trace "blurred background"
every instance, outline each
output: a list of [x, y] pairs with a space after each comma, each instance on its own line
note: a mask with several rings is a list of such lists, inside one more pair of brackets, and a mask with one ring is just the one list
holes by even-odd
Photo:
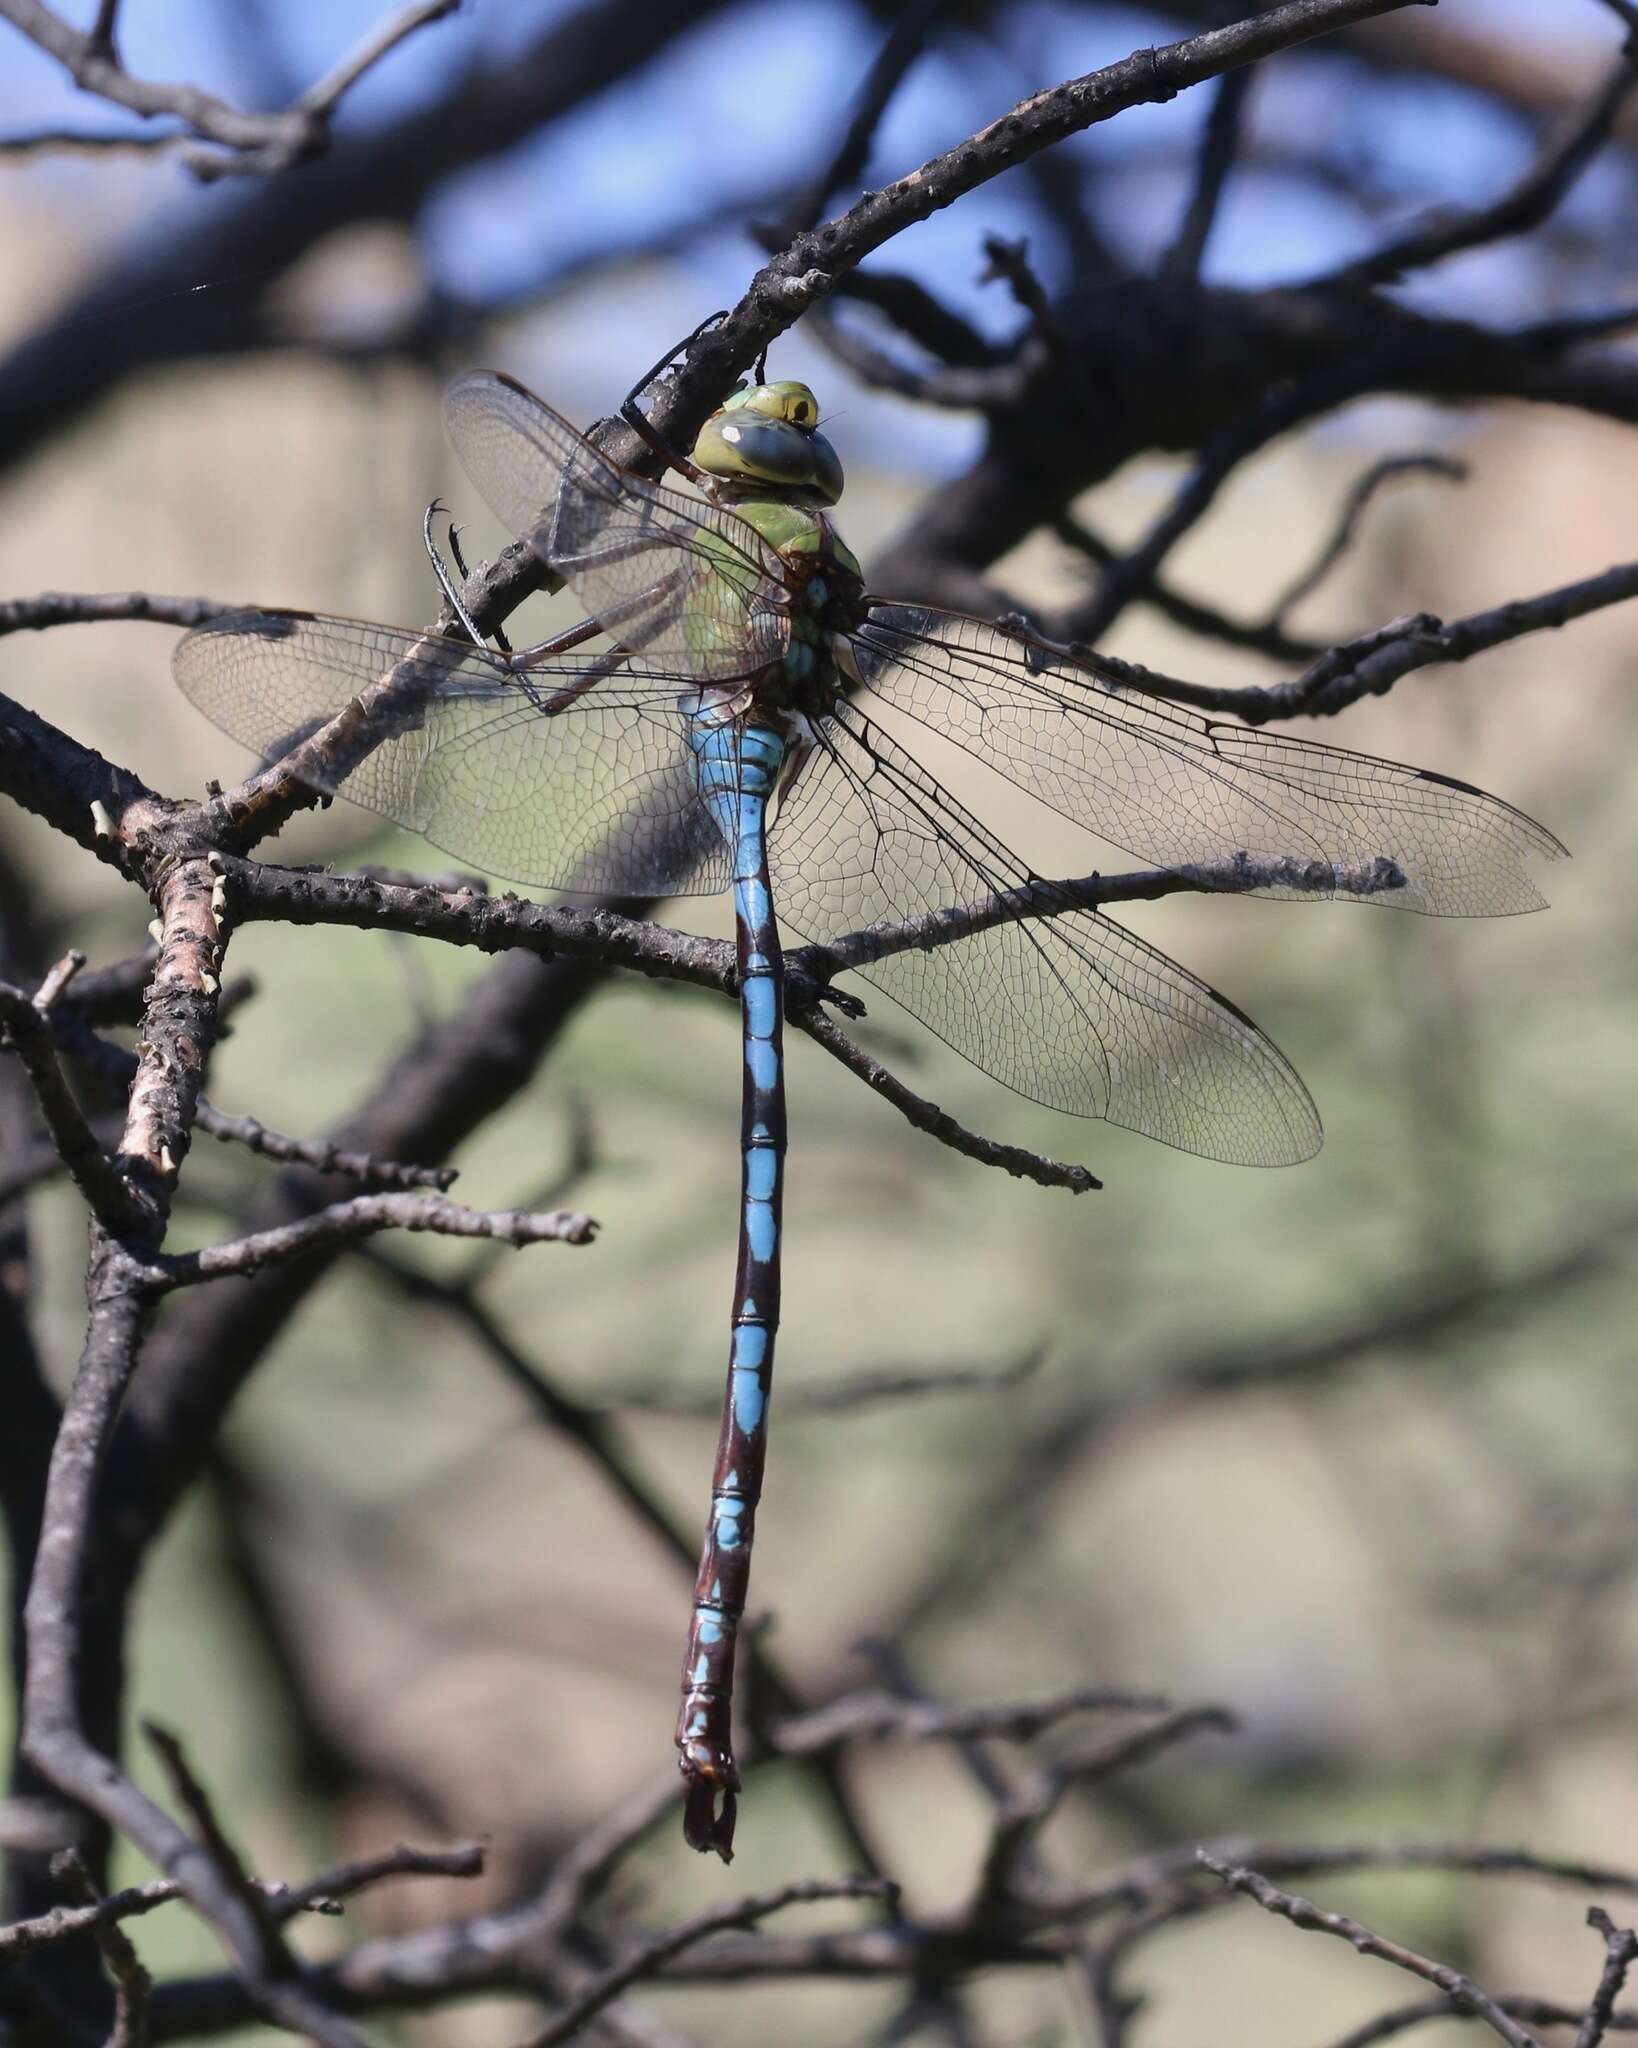
[[[1620, 1864], [1638, 1832], [1637, 1399], [1630, 1230], [1638, 1228], [1633, 614], [1620, 607], [1403, 683], [1319, 736], [1439, 769], [1503, 794], [1567, 840], [1545, 914], [1465, 925], [1349, 908], [1178, 898], [1125, 919], [1252, 1013], [1298, 1065], [1325, 1117], [1324, 1153], [1276, 1174], [1220, 1167], [1029, 1106], [975, 1072], [880, 998], [857, 1035], [918, 1089], [982, 1132], [1092, 1166], [1106, 1190], [1076, 1199], [985, 1171], [920, 1137], [800, 1037], [792, 1045], [782, 1381], [752, 1597], [783, 1667], [814, 1704], [894, 1671], [940, 1698], [989, 1699], [1100, 1681], [1227, 1705], [1241, 1720], [1065, 1806], [1047, 1840], [1062, 1878], [1226, 1831], [1309, 1841], [1469, 1835]], [[182, 1729], [256, 1869], [283, 1875], [406, 1835], [492, 1836], [486, 1889], [391, 1891], [309, 1949], [507, 1898], [667, 1758], [688, 1580], [427, 1277], [464, 1281], [522, 1362], [619, 1428], [640, 1481], [690, 1539], [706, 1499], [736, 1222], [737, 1019], [720, 1000], [609, 977], [455, 1158], [466, 1202], [529, 1205], [550, 1188], [603, 1222], [595, 1250], [484, 1258], [421, 1238], [342, 1263], [307, 1294], [229, 1412], [219, 1459], [152, 1554], [131, 1639], [131, 1707]], [[276, 180], [196, 183], [169, 154], [30, 150], [0, 160], [0, 593], [148, 589], [418, 623], [436, 610], [418, 527], [433, 495], [455, 508], [474, 557], [503, 544], [441, 438], [439, 387], [459, 367], [503, 367], [589, 425], [667, 345], [745, 289], [775, 223], [828, 162], [895, 10], [809, 1], [617, 12], [482, 0], [405, 44], [346, 100], [331, 156]], [[1317, 553], [1354, 479], [1382, 455], [1428, 450], [1466, 465], [1465, 483], [1410, 472], [1375, 497], [1344, 560], [1283, 623], [1321, 644], [1417, 609], [1457, 617], [1638, 557], [1632, 430], [1607, 406], [1447, 403], [1391, 390], [1345, 406], [1247, 461], [1166, 565], [1166, 582], [1207, 607], [1259, 618]], [[1244, 295], [1320, 277], [1434, 209], [1488, 205], [1616, 60], [1621, 24], [1594, 0], [1442, 0], [1263, 66], [1203, 265], [1205, 284]], [[458, 1022], [491, 963], [392, 936], [255, 926], [234, 935], [228, 971], [257, 980], [211, 1068], [212, 1100], [304, 1136], [337, 1127], [438, 1020]], [[1025, 317], [987, 270], [986, 236], [1019, 237], [1052, 299], [1157, 265], [1189, 200], [1209, 95], [1199, 90], [1107, 124], [939, 214], [871, 261], [915, 279], [1000, 349]], [[1140, 2048], [1296, 2048], [1342, 2035], [1404, 1987], [1236, 1903], [1142, 1951]], [[1217, 19], [1215, 13], [1064, 3], [945, 9], [877, 127], [863, 186], [897, 176], [1041, 88]], [[125, 623], [9, 638], [4, 690], [178, 797], [249, 765], [170, 685], [172, 630]], [[1421, 314], [1498, 329], [1622, 305], [1638, 285], [1632, 113], [1546, 223], [1410, 276], [1394, 295]], [[985, 420], [882, 389], [801, 329], [775, 346], [770, 373], [813, 382], [847, 471], [844, 528], [868, 571], [982, 457]], [[1435, 1875], [1334, 1879], [1326, 1895], [1490, 1982], [1575, 1999], [1597, 1974], [1580, 1893]], [[121, 22], [128, 67], [277, 106], [369, 28], [375, 0], [150, 0]], [[957, 1756], [902, 1743], [851, 1753], [848, 1779], [878, 1851], [922, 1907], [962, 1895], [993, 1813]], [[754, 1778], [731, 1874], [660, 1830], [623, 1869], [623, 1895], [650, 1919], [852, 1862], [811, 1782], [787, 1766]], [[726, 2047], [886, 2040], [902, 1986], [801, 1983], [654, 1993], [652, 2009]], [[0, 847], [12, 909], [101, 964], [140, 951], [148, 908], [108, 873], [8, 807]], [[83, 1330], [81, 1203], [55, 1183], [28, 1196], [30, 1317], [47, 1378], [63, 1388]], [[1058, 1971], [978, 1972], [962, 2039], [1011, 2044], [1100, 2040]], [[1204, 682], [1270, 681], [1295, 671], [1137, 603], [1120, 614], [1108, 650]], [[1145, 533], [1188, 471], [1197, 442], [1180, 430], [1093, 482], [1074, 512], [1118, 547]], [[0, 136], [124, 124], [0, 26]], [[199, 1138], [183, 1177], [178, 1244], [242, 1228], [275, 1168]], [[274, 857], [450, 872], [449, 859], [342, 803], [287, 833]], [[1111, 853], [972, 772], [962, 791], [1049, 875], [1116, 865]], [[1042, 529], [984, 573], [1047, 616], [1087, 593], [1087, 559]], [[532, 2005], [497, 1998], [373, 2024], [378, 2040], [482, 2048], [515, 2040]], [[802, 1396], [877, 1370], [936, 1376], [956, 1366], [987, 1384], [808, 1410]], [[209, 1934], [176, 1911], [141, 1923], [142, 1955], [159, 1976], [217, 1967]], [[469, 100], [514, 78], [492, 145]], [[726, 904], [685, 903], [675, 920], [725, 932]], [[570, 614], [537, 598], [513, 638]], [[895, 348], [868, 307], [838, 318]]]

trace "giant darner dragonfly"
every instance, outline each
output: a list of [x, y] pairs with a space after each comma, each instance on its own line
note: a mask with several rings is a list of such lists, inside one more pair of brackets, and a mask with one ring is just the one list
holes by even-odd
[[[1540, 905], [1523, 858], [1564, 851], [1548, 831], [1492, 796], [1429, 772], [1217, 720], [1112, 686], [1091, 665], [1047, 657], [998, 625], [870, 595], [831, 518], [843, 477], [807, 386], [765, 382], [737, 390], [672, 465], [698, 488], [694, 496], [623, 470], [507, 376], [475, 372], [455, 382], [445, 407], [455, 449], [484, 498], [587, 607], [586, 623], [518, 656], [349, 619], [260, 611], [232, 613], [186, 636], [174, 664], [183, 691], [230, 735], [491, 872], [522, 883], [637, 897], [733, 889], [743, 1040], [742, 1195], [727, 1388], [685, 1661], [678, 1731], [690, 1843], [729, 1856], [739, 1780], [731, 1743], [731, 1690], [763, 1470], [780, 1282], [784, 1104], [780, 922], [816, 941], [1046, 885], [925, 768], [903, 735], [921, 728], [966, 751], [1057, 812], [1166, 867], [1245, 854], [1305, 863], [1305, 893], [1346, 893], [1360, 864], [1393, 862], [1393, 887], [1374, 899], [1434, 913], [1495, 914]], [[1066, 893], [1054, 915], [984, 921], [958, 944], [891, 952], [863, 972], [968, 1059], [1026, 1097], [1225, 1161], [1272, 1165], [1302, 1160], [1321, 1142], [1314, 1105], [1291, 1066], [1246, 1016], [1164, 955]]]

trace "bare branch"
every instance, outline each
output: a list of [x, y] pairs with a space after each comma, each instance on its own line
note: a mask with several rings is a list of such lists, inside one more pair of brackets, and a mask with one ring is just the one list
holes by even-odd
[[[465, 1844], [438, 1850], [402, 1844], [390, 1851], [332, 1867], [295, 1886], [278, 1880], [253, 1880], [275, 1917], [287, 1918], [303, 1911], [333, 1917], [343, 1912], [342, 1899], [401, 1876], [475, 1877], [483, 1872], [485, 1853], [480, 1844]], [[177, 1881], [165, 1879], [127, 1888], [80, 1907], [62, 1906], [36, 1918], [0, 1926], [0, 1958], [10, 1958], [123, 1919], [141, 1916], [186, 1896]]]
[[1161, 265], [1161, 275], [1176, 284], [1194, 280], [1200, 273], [1206, 246], [1220, 208], [1223, 192], [1239, 151], [1245, 107], [1254, 74], [1249, 67], [1224, 74], [1219, 80], [1203, 130], [1193, 193], [1176, 240]]
[[1491, 243], [1530, 230], [1546, 219], [1607, 140], [1630, 93], [1638, 82], [1638, 67], [1625, 59], [1615, 67], [1584, 108], [1565, 117], [1526, 176], [1489, 207], [1461, 213], [1413, 231], [1364, 258], [1329, 274], [1329, 283], [1352, 287], [1366, 287], [1398, 279], [1408, 270], [1424, 268], [1462, 250]]
[[686, 364], [656, 398], [656, 425], [685, 444], [729, 382], [753, 365], [765, 348], [835, 286], [837, 279], [898, 234], [1045, 149], [1137, 105], [1165, 101], [1190, 86], [1344, 27], [1399, 10], [1418, 0], [1286, 0], [1248, 19], [1155, 49], [1140, 50], [1122, 61], [1034, 95], [953, 149], [859, 200], [837, 219], [797, 237], [759, 273], [737, 308], [691, 347]]
[[[1017, 1385], [1037, 1371], [1047, 1354], [1037, 1346], [1003, 1367], [954, 1367], [930, 1370], [885, 1370], [854, 1373], [832, 1381], [803, 1383], [781, 1392], [781, 1412], [787, 1419], [794, 1413], [845, 1413], [887, 1402], [949, 1392], [989, 1392]], [[608, 1404], [618, 1409], [715, 1419], [721, 1402], [714, 1394], [637, 1386], [609, 1392]]]
[[550, 1241], [583, 1246], [593, 1241], [598, 1225], [580, 1212], [475, 1211], [433, 1194], [403, 1192], [366, 1195], [339, 1202], [293, 1222], [192, 1253], [167, 1256], [155, 1264], [155, 1283], [162, 1288], [188, 1286], [225, 1277], [245, 1277], [269, 1265], [393, 1229], [469, 1238], [491, 1238], [517, 1247]]
[[340, 1911], [339, 1901], [403, 1876], [472, 1879], [484, 1873], [487, 1852], [481, 1843], [465, 1843], [438, 1850], [400, 1842], [392, 1850], [338, 1864], [295, 1886], [271, 1885], [263, 1887], [275, 1914], [286, 1917], [302, 1910], [330, 1914]]
[[709, 1909], [639, 1944], [625, 1960], [598, 1975], [557, 2018], [519, 2043], [519, 2048], [552, 2048], [571, 2039], [582, 2026], [631, 1984], [656, 1973], [676, 1955], [718, 1933], [750, 1927], [790, 1905], [832, 1899], [865, 1898], [891, 1901], [897, 1897], [897, 1887], [878, 1878], [852, 1877], [829, 1881], [800, 1881]]
[[346, 89], [413, 31], [452, 12], [459, 0], [421, 0], [369, 34], [354, 53], [286, 110], [271, 114], [248, 114], [194, 85], [137, 79], [125, 70], [114, 48], [110, 23], [100, 14], [91, 31], [79, 31], [38, 0], [0, 0], [0, 14], [33, 43], [63, 65], [77, 86], [146, 119], [171, 117], [196, 141], [216, 147], [186, 151], [185, 160], [201, 179], [232, 171], [277, 172], [323, 148], [328, 140], [328, 118]]
[[1199, 1863], [1231, 1888], [1302, 1930], [1324, 1932], [1346, 1941], [1361, 1954], [1383, 1960], [1438, 1987], [1455, 2011], [1480, 2019], [1511, 2048], [1542, 2048], [1538, 2039], [1515, 2021], [1468, 1976], [1378, 1935], [1349, 1916], [1322, 1910], [1299, 1896], [1281, 1891], [1253, 1869], [1223, 1863], [1201, 1849]]
[[1331, 716], [1366, 696], [1386, 694], [1402, 677], [1426, 666], [1461, 663], [1495, 647], [1538, 631], [1557, 629], [1578, 618], [1638, 596], [1638, 563], [1619, 565], [1590, 578], [1447, 623], [1428, 613], [1406, 615], [1334, 648], [1289, 683], [1268, 687], [1216, 688], [1166, 676], [1100, 654], [1093, 658], [1118, 681], [1203, 709], [1233, 712], [1253, 726], [1292, 716]]
[[192, 629], [237, 608], [206, 598], [170, 596], [133, 591], [124, 593], [90, 594], [47, 592], [34, 597], [0, 601], [0, 637], [21, 631], [42, 631], [68, 624], [142, 621]]
[[53, 1146], [99, 1221], [116, 1236], [143, 1226], [149, 1215], [137, 1194], [102, 1149], [73, 1096], [58, 1062], [50, 1024], [42, 1011], [19, 990], [0, 983], [0, 1022], [7, 1040], [28, 1073]]
[[974, 1891], [968, 1919], [977, 1926], [1001, 1912], [1016, 1893], [1023, 1860], [1071, 1787], [1103, 1782], [1202, 1732], [1233, 1733], [1240, 1724], [1226, 1707], [1207, 1705], [1172, 1710], [1148, 1725], [1112, 1738], [1104, 1738], [1054, 1759], [1035, 1773], [1032, 1781], [1002, 1804]]
[[842, 140], [829, 164], [792, 203], [783, 220], [778, 238], [782, 243], [814, 225], [831, 195], [855, 183], [865, 170], [876, 131], [896, 91], [923, 48], [929, 30], [942, 9], [945, 0], [913, 0], [898, 15], [869, 72]]
[[1385, 483], [1410, 474], [1430, 475], [1455, 483], [1466, 482], [1469, 472], [1465, 462], [1433, 452], [1417, 452], [1384, 457], [1365, 470], [1349, 488], [1332, 532], [1309, 567], [1300, 572], [1272, 604], [1267, 622], [1272, 629], [1282, 628], [1289, 612], [1320, 585], [1354, 540], [1364, 514], [1377, 492]]
[[343, 95], [370, 69], [412, 34], [458, 10], [462, 0], [415, 0], [365, 34], [357, 46], [327, 74], [301, 94], [295, 105], [309, 116], [328, 118]]
[[[322, 1140], [303, 1140], [276, 1131], [248, 1115], [232, 1115], [217, 1108], [202, 1095], [196, 1102], [195, 1127], [222, 1143], [233, 1143], [281, 1163], [305, 1166], [316, 1172], [390, 1187], [447, 1190], [459, 1176], [455, 1167], [432, 1167], [383, 1159]], [[75, 1002], [63, 1017], [58, 1039], [63, 1049], [123, 1092], [138, 1069], [136, 1055], [90, 1031], [85, 1004]], [[221, 1011], [225, 1017], [237, 985], [222, 992]], [[98, 992], [99, 999], [117, 994], [117, 984], [111, 983]], [[13, 1187], [18, 1179], [15, 1170], [0, 1185]], [[153, 963], [139, 962], [145, 978]]]
[[208, 1793], [193, 1773], [175, 1735], [148, 1720], [142, 1727], [168, 1775], [175, 1795], [189, 1814], [199, 1834], [200, 1852], [209, 1862], [217, 1887], [238, 1908], [241, 1921], [255, 1931], [251, 1953], [241, 1957], [251, 1995], [271, 2017], [308, 2034], [324, 2048], [369, 2048], [357, 2032], [330, 2012], [300, 1983], [301, 1966], [283, 1936], [281, 1921], [262, 1891], [254, 1884], [219, 1821]]
[[[1150, 583], [1143, 600], [1163, 616], [1198, 636], [1219, 640], [1225, 644], [1263, 654], [1276, 661], [1307, 663], [1327, 651], [1322, 643], [1290, 634], [1283, 626], [1237, 620], [1155, 578]], [[1079, 519], [1065, 512], [1049, 523], [1058, 538], [1102, 569], [1121, 559], [1118, 549]]]
[[1628, 1972], [1638, 1956], [1638, 1935], [1630, 1928], [1620, 1930], [1602, 1908], [1595, 1906], [1588, 1909], [1587, 1924], [1602, 1936], [1606, 1947], [1606, 1960], [1599, 1984], [1575, 2038], [1574, 2048], [1599, 2048], [1609, 2027], [1615, 2002], [1624, 1987]]
[[1101, 1188], [1103, 1183], [1082, 1166], [1051, 1161], [1029, 1151], [969, 1132], [954, 1118], [908, 1089], [882, 1064], [853, 1043], [828, 1015], [811, 1007], [798, 1013], [794, 1020], [805, 1033], [898, 1110], [910, 1124], [963, 1155], [1040, 1185], [1081, 1193]]
[[87, 955], [72, 948], [57, 961], [42, 980], [33, 999], [33, 1006], [40, 1015], [47, 1016], [54, 1010], [67, 989], [87, 964]]
[[1094, 1711], [1164, 1713], [1172, 1704], [1162, 1695], [1113, 1688], [1076, 1687], [1029, 1701], [951, 1707], [883, 1691], [849, 1694], [808, 1714], [776, 1724], [770, 1734], [780, 1754], [795, 1756], [851, 1741], [890, 1738], [916, 1741], [986, 1739], [1026, 1742], [1073, 1715]]
[[219, 1141], [243, 1145], [256, 1154], [282, 1163], [303, 1165], [317, 1172], [404, 1189], [427, 1188], [445, 1192], [459, 1176], [454, 1167], [432, 1167], [381, 1159], [342, 1148], [323, 1140], [302, 1140], [279, 1133], [247, 1115], [231, 1115], [218, 1109], [202, 1096], [197, 1109], [197, 1128]]
[[[116, 1998], [113, 2024], [104, 2048], [146, 2048], [149, 2040], [148, 2011], [152, 1980], [129, 1939], [113, 1920], [103, 1920], [92, 1928], [96, 1945], [115, 1984]], [[52, 1873], [86, 1902], [86, 1910], [94, 1912], [102, 1902], [88, 1870], [77, 1850], [69, 1848], [52, 1859]]]

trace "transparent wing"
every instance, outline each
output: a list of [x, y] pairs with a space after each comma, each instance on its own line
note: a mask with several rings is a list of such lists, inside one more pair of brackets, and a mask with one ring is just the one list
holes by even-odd
[[[186, 635], [172, 659], [181, 690], [223, 730], [271, 762], [305, 749], [295, 766], [305, 780], [384, 815], [479, 869], [525, 884], [630, 895], [715, 892], [727, 886], [730, 863], [698, 793], [679, 698], [688, 681], [650, 666], [636, 678], [614, 665], [619, 657], [571, 654], [542, 669], [516, 673], [478, 649], [382, 625], [307, 614], [247, 611], [228, 614]], [[304, 746], [346, 710], [348, 721], [327, 733], [323, 751]]]
[[445, 396], [445, 419], [451, 441], [471, 481], [503, 522], [571, 585], [588, 612], [626, 646], [642, 648], [705, 681], [745, 675], [781, 658], [789, 641], [788, 618], [762, 601], [784, 581], [781, 561], [749, 524], [730, 511], [650, 482], [612, 463], [559, 415], [519, 384], [494, 372], [474, 372], [457, 379]]
[[1086, 667], [1065, 664], [1033, 674], [1020, 641], [981, 621], [936, 609], [878, 604], [850, 638], [862, 680], [880, 701], [950, 739], [1061, 814], [1144, 858], [1166, 865], [1217, 859], [1240, 851], [1352, 867], [1386, 856], [1403, 871], [1407, 885], [1363, 899], [1446, 915], [1491, 915], [1535, 909], [1545, 901], [1524, 865], [1527, 857], [1561, 858], [1567, 849], [1544, 827], [1494, 797], [1438, 774], [1321, 744], [1219, 721], [1111, 684]]
[[[860, 970], [967, 1059], [1020, 1094], [1058, 1109], [1109, 1120], [1188, 1151], [1235, 1163], [1288, 1164], [1312, 1155], [1322, 1138], [1315, 1108], [1292, 1067], [1246, 1016], [1166, 957], [1095, 911], [1067, 910], [1049, 919], [1005, 922], [930, 951], [908, 949]], [[852, 704], [842, 704], [820, 730], [821, 743], [784, 799], [770, 837], [770, 863], [778, 916], [794, 932], [820, 942], [854, 930], [886, 927], [1035, 881], [1029, 870]]]

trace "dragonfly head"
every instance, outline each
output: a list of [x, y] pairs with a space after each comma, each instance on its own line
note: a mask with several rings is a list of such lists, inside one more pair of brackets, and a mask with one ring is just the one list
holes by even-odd
[[840, 461], [827, 439], [817, 431], [819, 407], [810, 387], [796, 381], [782, 381], [739, 389], [706, 421], [693, 450], [693, 461], [713, 476], [741, 484], [763, 483], [790, 489], [812, 490], [825, 504], [836, 504], [844, 486]]

